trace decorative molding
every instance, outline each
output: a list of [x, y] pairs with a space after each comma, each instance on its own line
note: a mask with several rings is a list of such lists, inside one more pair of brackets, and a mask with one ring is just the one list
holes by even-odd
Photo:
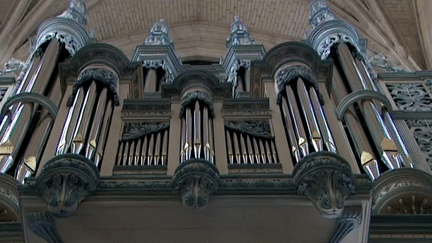
[[375, 182], [372, 200], [373, 205], [372, 210], [372, 214], [432, 214], [432, 176], [422, 171], [411, 168], [403, 168], [386, 172], [379, 177]]
[[179, 165], [175, 172], [172, 182], [173, 187], [175, 192], [180, 195], [184, 206], [187, 208], [196, 210], [205, 208], [208, 204], [211, 196], [217, 192], [220, 183], [219, 172], [215, 166], [208, 161], [201, 159], [191, 159]]
[[250, 134], [257, 137], [268, 138], [273, 138], [273, 136], [271, 130], [269, 121], [265, 120], [257, 120], [253, 121], [231, 121], [225, 122], [225, 127], [234, 130], [241, 132]]
[[4, 65], [4, 69], [2, 70], [0, 70], [0, 76], [5, 74], [13, 72], [18, 73], [25, 71], [28, 65], [28, 63], [22, 61], [14, 58], [9, 59]]
[[38, 236], [43, 238], [49, 243], [59, 243], [63, 242], [56, 230], [54, 219], [52, 215], [48, 212], [29, 212], [31, 213], [26, 213], [26, 220], [29, 226], [30, 230]]
[[21, 214], [20, 212], [19, 199], [19, 192], [18, 187], [19, 183], [11, 176], [7, 174], [0, 173], [0, 199], [1, 203], [7, 207], [5, 208], [0, 208], [7, 211], [3, 213], [9, 214], [13, 214], [13, 218], [19, 219]]
[[49, 211], [61, 217], [67, 217], [74, 213], [79, 205], [85, 198], [85, 197], [93, 194], [97, 187], [99, 182], [99, 173], [97, 168], [91, 161], [80, 155], [72, 154], [66, 154], [57, 156], [47, 162], [42, 169], [42, 171], [37, 178], [36, 187], [40, 196], [44, 197], [45, 201], [47, 202]]
[[332, 20], [336, 20], [337, 19], [336, 15], [332, 12], [330, 8], [327, 7], [326, 0], [313, 0], [310, 5], [310, 17], [309, 21], [313, 29], [322, 23]]
[[362, 207], [360, 206], [354, 207], [356, 206], [352, 206], [348, 207], [345, 207], [345, 208], [341, 215], [337, 220], [337, 224], [333, 231], [330, 239], [328, 242], [330, 243], [341, 242], [345, 237], [347, 235], [362, 224]]
[[386, 83], [386, 86], [392, 98], [399, 110], [408, 111], [421, 112], [428, 111], [432, 111], [432, 100], [430, 92], [426, 88], [423, 83], [415, 83]]
[[321, 93], [319, 92], [319, 88], [318, 83], [311, 69], [305, 66], [296, 65], [294, 66], [289, 66], [281, 69], [277, 71], [275, 76], [276, 82], [278, 89], [279, 92], [285, 90], [285, 86], [290, 84], [292, 82], [296, 82], [298, 77], [300, 77], [304, 78], [305, 83], [309, 84], [311, 86], [316, 89], [321, 104], [324, 105], [324, 100]]
[[113, 72], [107, 69], [101, 68], [89, 68], [91, 69], [86, 69], [80, 73], [75, 84], [74, 84], [72, 93], [69, 97], [67, 104], [69, 107], [72, 106], [73, 102], [78, 91], [81, 86], [88, 81], [94, 80], [101, 83], [109, 89], [113, 93], [114, 97], [114, 103], [117, 107], [119, 104], [119, 96], [117, 90], [119, 79], [117, 75]]
[[379, 101], [386, 107], [388, 111], [392, 111], [392, 107], [390, 102], [387, 98], [386, 96], [379, 92], [372, 90], [363, 90], [359, 91], [353, 92], [343, 98], [340, 102], [336, 110], [337, 119], [342, 120], [345, 113], [348, 108], [356, 102], [364, 100], [371, 100], [371, 101], [375, 100]]
[[407, 119], [405, 121], [410, 130], [411, 133], [420, 149], [424, 156], [429, 166], [432, 168], [432, 120], [417, 120]]
[[313, 153], [301, 160], [296, 166], [293, 172], [294, 178], [297, 185], [297, 194], [307, 196], [313, 203], [323, 217], [332, 218], [337, 218], [342, 214], [345, 202], [347, 196], [355, 194], [355, 178], [348, 163], [343, 158], [336, 154], [328, 152], [316, 152], [318, 153]]
[[201, 91], [191, 91], [182, 97], [181, 107], [180, 112], [180, 117], [182, 117], [185, 111], [186, 107], [187, 106], [197, 100], [201, 101], [208, 107], [211, 114], [214, 117], [213, 99], [212, 98], [207, 92]]
[[125, 122], [123, 132], [123, 136], [122, 140], [130, 140], [138, 138], [146, 135], [151, 133], [155, 133], [166, 129], [170, 126], [168, 122]]
[[40, 105], [46, 109], [50, 114], [54, 121], [55, 117], [56, 118], [58, 111], [57, 107], [50, 99], [43, 95], [38, 93], [33, 93], [23, 92], [8, 98], [8, 99], [4, 104], [1, 110], [1, 115], [4, 115], [11, 111], [8, 109], [13, 105], [19, 103], [35, 103]]

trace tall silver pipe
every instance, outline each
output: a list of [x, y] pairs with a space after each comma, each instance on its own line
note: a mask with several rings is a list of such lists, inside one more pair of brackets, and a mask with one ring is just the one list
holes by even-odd
[[187, 107], [186, 110], [186, 123], [185, 121], [186, 129], [186, 136], [185, 155], [185, 160], [187, 160], [191, 159], [192, 151], [193, 150], [192, 143], [192, 138], [193, 132], [192, 134], [193, 129], [192, 114], [190, 107]]
[[81, 108], [83, 104], [85, 93], [84, 89], [83, 87], [78, 90], [76, 95], [72, 106], [70, 107], [63, 127], [61, 136], [58, 144], [56, 150], [56, 155], [67, 153], [68, 150], [70, 145], [73, 133], [77, 124]]
[[234, 130], [233, 134], [234, 150], [236, 161], [237, 164], [240, 164], [241, 162], [241, 153], [239, 141], [239, 136], [238, 132], [235, 132]]
[[230, 134], [228, 130], [225, 130], [227, 146], [228, 157], [229, 159], [229, 163], [232, 164], [234, 163], [234, 156], [232, 144], [232, 140], [230, 136]]
[[98, 166], [103, 157], [103, 154], [110, 128], [110, 125], [112, 117], [113, 107], [112, 100], [108, 100], [105, 110], [104, 115], [102, 126], [101, 128], [99, 137], [96, 148], [96, 153], [94, 161], [96, 166]]
[[251, 141], [251, 137], [247, 134], [246, 133], [246, 138], [245, 136], [247, 147], [249, 160], [252, 165], [253, 163], [254, 165], [255, 161], [254, 153]]
[[266, 150], [266, 152], [268, 163], [273, 163], [272, 159], [272, 155], [269, 143], [271, 142], [269, 140], [265, 140], [264, 142]]
[[180, 156], [180, 161], [181, 163], [185, 161], [186, 159], [186, 149], [187, 145], [186, 138], [187, 137], [186, 132], [186, 122], [184, 117], [182, 120], [181, 118], [181, 139]]
[[245, 141], [245, 137], [241, 134], [239, 134], [240, 142], [240, 148], [242, 155], [243, 163], [246, 164], [248, 163], [248, 158], [247, 149]]
[[101, 127], [102, 129], [104, 115], [107, 99], [107, 88], [103, 88], [103, 89], [98, 99], [94, 117], [91, 126], [91, 128], [88, 139], [85, 146], [85, 155], [89, 160], [93, 159], [94, 155], [96, 152], [97, 143], [100, 135]]
[[74, 132], [72, 143], [72, 153], [79, 154], [84, 147], [84, 143], [86, 139], [89, 128], [91, 116], [93, 112], [96, 101], [97, 95], [97, 87], [95, 82], [92, 82], [90, 86], [87, 91], [86, 95], [80, 115], [77, 126]]
[[202, 143], [204, 147], [204, 157], [206, 160], [210, 160], [211, 150], [209, 139], [209, 124], [208, 122], [210, 118], [209, 117], [209, 112], [208, 107], [204, 105], [203, 109], [202, 128], [202, 135], [203, 139]]
[[304, 81], [300, 78], [298, 78], [297, 83], [297, 92], [300, 102], [300, 106], [304, 115], [305, 120], [308, 128], [309, 136], [311, 139], [312, 145], [316, 152], [323, 150], [323, 141], [320, 130], [317, 123], [313, 109], [313, 106], [309, 97], [308, 92], [305, 85], [304, 86]]
[[165, 165], [167, 160], [168, 146], [168, 129], [167, 129], [163, 131], [163, 139], [162, 144], [161, 161], [161, 166], [163, 166]]
[[148, 162], [146, 160], [147, 156], [148, 144], [148, 135], [145, 135], [143, 139], [143, 143], [141, 153], [141, 165], [148, 165]]
[[42, 56], [40, 55], [36, 56], [33, 56], [30, 66], [26, 73], [24, 75], [19, 86], [17, 86], [15, 92], [14, 90], [13, 94], [18, 94], [22, 92], [25, 90], [31, 78], [33, 77], [36, 70], [40, 69], [40, 63]]
[[124, 147], [123, 156], [122, 165], [124, 166], [128, 165], [128, 161], [129, 149], [129, 143], [130, 143], [129, 141], [125, 141], [124, 143]]
[[140, 155], [142, 145], [141, 143], [141, 139], [139, 138], [140, 139], [136, 139], [135, 152], [133, 161], [132, 165], [136, 166], [139, 165]]
[[401, 151], [402, 161], [403, 159], [402, 163], [407, 167], [409, 167], [414, 168], [414, 164], [410, 155], [407, 148], [406, 147], [404, 142], [400, 136], [400, 134], [394, 122], [393, 118], [389, 112], [385, 110], [384, 115], [386, 123], [391, 131], [391, 134], [393, 138], [396, 142], [399, 148], [399, 151]]
[[155, 137], [153, 132], [150, 137], [150, 138], [148, 145], [147, 160], [148, 166], [153, 165], [154, 150], [155, 146]]
[[209, 161], [212, 163], [214, 163], [214, 149], [213, 136], [214, 132], [213, 123], [213, 119], [211, 118], [210, 117], [208, 121], [209, 127], [209, 140], [210, 152], [210, 156]]
[[123, 146], [125, 142], [124, 142], [120, 140], [119, 143], [119, 148], [117, 156], [117, 161], [116, 165], [122, 165], [123, 150]]
[[320, 129], [322, 132], [321, 134], [323, 138], [325, 144], [328, 151], [335, 153], [337, 153], [337, 149], [329, 126], [323, 109], [319, 101], [318, 96], [314, 88], [311, 88], [309, 92], [313, 107], [314, 112], [315, 112]]
[[287, 129], [286, 133], [291, 147], [291, 151], [297, 163], [298, 162], [299, 162], [302, 156], [298, 146], [298, 141], [295, 135], [296, 134], [293, 127], [292, 120], [286, 99], [285, 97], [282, 97], [282, 110], [284, 115], [286, 127]]
[[127, 165], [133, 165], [134, 157], [136, 146], [136, 142], [137, 141], [133, 140], [128, 143], [130, 143], [129, 152], [128, 156]]
[[303, 126], [301, 118], [301, 114], [299, 113], [299, 109], [293, 91], [289, 85], [286, 85], [287, 101], [288, 99], [289, 106], [288, 106], [290, 110], [292, 119], [293, 121], [294, 129], [298, 139], [298, 145], [301, 151], [302, 151], [302, 155], [305, 156], [309, 154], [309, 147], [306, 133]]
[[261, 156], [262, 163], [265, 163], [263, 164], [267, 163], [266, 156], [265, 148], [263, 143], [263, 139], [259, 139], [260, 154]]
[[272, 152], [273, 163], [277, 163], [278, 162], [277, 158], [277, 154], [274, 142], [275, 141], [271, 140], [270, 141]]
[[201, 117], [201, 112], [200, 105], [198, 100], [196, 100], [195, 105], [193, 117], [194, 123], [194, 128], [193, 126], [194, 132], [194, 152], [195, 158], [201, 158], [201, 122], [202, 124]]
[[162, 140], [161, 142], [161, 132], [160, 130], [157, 134], [155, 141], [155, 145], [154, 158], [154, 165], [158, 165], [159, 163], [160, 156], [161, 144]]
[[258, 145], [257, 140], [259, 138], [253, 137], [250, 138], [253, 140], [253, 146], [255, 153], [254, 152], [256, 163], [261, 164], [260, 154]]

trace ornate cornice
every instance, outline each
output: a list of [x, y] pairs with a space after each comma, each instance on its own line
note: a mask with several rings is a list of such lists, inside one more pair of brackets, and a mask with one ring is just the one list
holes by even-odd
[[277, 71], [275, 77], [276, 82], [279, 92], [281, 92], [285, 89], [286, 85], [290, 84], [292, 82], [296, 82], [298, 77], [302, 77], [304, 81], [311, 86], [316, 89], [321, 104], [324, 105], [324, 100], [321, 93], [319, 92], [319, 88], [318, 83], [313, 73], [310, 68], [309, 68], [305, 66], [295, 65], [293, 66], [288, 66]]
[[180, 113], [180, 117], [182, 117], [185, 111], [186, 107], [195, 101], [198, 100], [202, 101], [209, 109], [209, 112], [210, 110], [212, 116], [214, 117], [213, 100], [211, 96], [206, 92], [200, 91], [192, 91], [183, 96], [182, 99]]
[[30, 230], [38, 236], [43, 238], [49, 243], [59, 243], [63, 242], [57, 232], [53, 216], [48, 212], [31, 212], [26, 214], [26, 219], [27, 223], [29, 226]]
[[273, 138], [272, 132], [271, 131], [270, 124], [268, 120], [256, 120], [252, 121], [233, 121], [225, 122], [225, 127], [234, 130], [241, 132], [250, 134], [257, 137], [267, 138]]
[[294, 180], [297, 185], [297, 193], [300, 195], [305, 195], [312, 201], [323, 217], [336, 218], [342, 214], [347, 196], [355, 194], [355, 178], [348, 163], [343, 158], [336, 154], [328, 152], [316, 152], [318, 153], [313, 153], [301, 160], [296, 166], [293, 172]]
[[37, 177], [35, 185], [38, 191], [39, 195], [43, 197], [47, 203], [49, 211], [61, 217], [67, 217], [74, 213], [80, 203], [85, 197], [93, 194], [99, 183], [99, 173], [94, 163], [82, 156], [74, 154], [63, 154], [65, 155], [56, 156], [45, 164], [39, 176]]
[[68, 100], [67, 106], [72, 106], [73, 102], [78, 91], [81, 86], [88, 81], [93, 80], [103, 84], [105, 86], [113, 93], [114, 97], [114, 103], [117, 107], [119, 104], [119, 98], [117, 90], [119, 79], [116, 73], [115, 73], [110, 70], [102, 68], [90, 68], [82, 71], [79, 75], [73, 87], [73, 91]]
[[123, 141], [133, 140], [144, 136], [151, 133], [155, 133], [166, 129], [170, 126], [168, 122], [128, 122], [124, 125], [122, 142]]
[[218, 169], [211, 163], [202, 159], [191, 159], [179, 165], [175, 172], [172, 182], [173, 187], [175, 192], [180, 195], [181, 198], [185, 207], [196, 210], [205, 208], [209, 202], [210, 196], [216, 193], [219, 187], [220, 181]]

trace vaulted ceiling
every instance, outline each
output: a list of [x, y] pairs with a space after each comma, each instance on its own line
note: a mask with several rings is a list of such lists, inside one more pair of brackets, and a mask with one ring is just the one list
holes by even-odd
[[[310, 0], [86, 0], [87, 8], [88, 29], [98, 41], [112, 44], [119, 48], [130, 58], [136, 46], [143, 43], [153, 23], [163, 18], [170, 26], [170, 34], [179, 57], [204, 56], [216, 58], [223, 57], [226, 51], [226, 38], [229, 34], [229, 27], [235, 15], [239, 15], [254, 39], [268, 50], [279, 43], [287, 41], [299, 41], [307, 36], [311, 29], [309, 25], [309, 8]], [[432, 4], [430, 0], [327, 0], [330, 8], [341, 18], [351, 23], [359, 32], [361, 37], [368, 39], [369, 56], [383, 52], [395, 65], [405, 69], [415, 70], [432, 68], [431, 45], [430, 35], [432, 30], [431, 16]], [[1, 0], [0, 5], [0, 62], [4, 62], [13, 57], [24, 61], [28, 57], [29, 43], [28, 38], [35, 35], [37, 28], [45, 19], [56, 16], [67, 9], [69, 0]]]

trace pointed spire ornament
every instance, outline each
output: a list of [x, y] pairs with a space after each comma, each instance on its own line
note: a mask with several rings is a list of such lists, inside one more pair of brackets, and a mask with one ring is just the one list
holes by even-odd
[[69, 4], [69, 8], [64, 12], [60, 15], [57, 17], [71, 19], [82, 25], [86, 25], [87, 22], [86, 17], [86, 6], [83, 0], [71, 0]]
[[172, 45], [172, 41], [169, 36], [169, 29], [167, 23], [162, 19], [161, 19], [153, 25], [150, 31], [148, 36], [145, 41], [145, 45]]
[[255, 44], [255, 42], [251, 37], [248, 30], [247, 29], [244, 24], [240, 19], [238, 15], [234, 16], [234, 20], [230, 27], [231, 31], [231, 35], [227, 40], [227, 48], [234, 45], [251, 45]]

